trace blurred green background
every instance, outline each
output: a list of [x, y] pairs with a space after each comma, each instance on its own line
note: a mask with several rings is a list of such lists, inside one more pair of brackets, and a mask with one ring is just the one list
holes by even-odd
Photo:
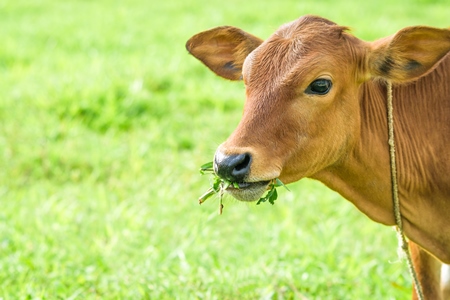
[[209, 187], [208, 178], [199, 176], [198, 166], [211, 160], [216, 147], [232, 132], [240, 118], [244, 96], [244, 85], [219, 79], [186, 52], [184, 44], [195, 33], [220, 25], [234, 25], [265, 39], [280, 25], [306, 14], [316, 14], [351, 27], [354, 34], [367, 41], [389, 35], [406, 26], [419, 24], [449, 27], [449, 0], [311, 1], [287, 1], [151, 0], [111, 1], [101, 0], [35, 1], [0, 1], [0, 299], [378, 299], [409, 299], [411, 282], [404, 263], [397, 261], [395, 233], [389, 228], [373, 223], [345, 200], [319, 183], [307, 180], [290, 185], [291, 192], [281, 190], [275, 206], [245, 204], [226, 198], [224, 214], [217, 216], [217, 198], [199, 206], [196, 199]]

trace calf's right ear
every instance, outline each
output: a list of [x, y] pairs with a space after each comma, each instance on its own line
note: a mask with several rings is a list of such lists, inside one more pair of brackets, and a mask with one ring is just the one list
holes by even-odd
[[222, 26], [195, 35], [187, 41], [186, 48], [191, 54], [202, 62], [216, 74], [224, 78], [232, 80], [238, 80], [242, 79], [242, 68], [245, 58], [264, 41], [237, 28], [229, 26]]

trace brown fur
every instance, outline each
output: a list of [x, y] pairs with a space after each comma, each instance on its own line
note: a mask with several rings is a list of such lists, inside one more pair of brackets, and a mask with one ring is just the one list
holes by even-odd
[[[231, 79], [238, 79], [241, 72], [246, 86], [246, 100], [242, 120], [236, 129], [218, 151], [222, 156], [249, 153], [252, 157], [251, 169], [245, 180], [250, 183], [280, 178], [285, 184], [306, 177], [318, 179], [342, 195], [373, 220], [388, 225], [394, 225], [387, 136], [385, 79], [394, 82], [394, 110], [401, 209], [405, 233], [411, 240], [411, 247], [425, 293], [431, 299], [439, 299], [438, 275], [440, 264], [433, 256], [446, 263], [450, 263], [450, 151], [450, 40], [450, 30], [420, 26], [405, 28], [394, 35], [371, 43], [362, 41], [347, 33], [347, 28], [318, 17], [307, 16], [283, 26], [264, 42], [250, 35], [249, 41], [242, 47], [247, 34], [237, 30], [226, 39], [233, 41], [224, 53], [210, 50], [218, 43], [211, 36], [222, 36], [223, 30], [216, 29], [194, 36], [188, 43], [188, 50], [219, 75]], [[334, 84], [327, 95], [312, 95], [305, 92], [309, 84], [317, 78], [330, 78]], [[221, 70], [230, 57], [240, 57], [232, 63], [236, 67], [233, 76], [224, 76]]]

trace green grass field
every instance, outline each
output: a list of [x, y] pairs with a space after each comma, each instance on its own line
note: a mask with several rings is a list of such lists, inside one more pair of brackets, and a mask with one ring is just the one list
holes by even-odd
[[5, 0], [0, 6], [0, 299], [409, 299], [411, 282], [405, 264], [397, 259], [395, 232], [391, 229], [372, 222], [345, 200], [319, 183], [305, 179], [289, 186], [291, 192], [281, 190], [275, 206], [245, 204], [225, 198], [224, 215], [217, 216], [217, 199], [210, 199], [200, 207], [196, 199], [209, 187], [208, 179], [199, 175], [198, 166], [211, 160], [216, 147], [233, 131], [240, 118], [244, 96], [244, 85], [219, 79], [186, 52], [184, 44], [195, 33], [219, 25], [234, 25], [265, 38], [280, 25], [305, 14], [317, 14], [351, 27], [358, 37], [371, 40], [392, 34], [402, 27], [420, 24], [448, 27], [449, 6], [447, 0], [387, 1], [267, 1], [208, 0], [130, 1], [21, 1]]

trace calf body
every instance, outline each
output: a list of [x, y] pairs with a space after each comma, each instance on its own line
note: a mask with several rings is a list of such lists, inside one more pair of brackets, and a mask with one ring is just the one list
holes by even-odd
[[396, 137], [399, 190], [404, 231], [408, 237], [426, 297], [433, 299], [444, 299], [444, 293], [439, 290], [441, 261], [450, 264], [450, 145], [450, 30], [420, 26], [405, 28], [394, 35], [371, 43], [362, 41], [348, 33], [346, 28], [320, 17], [306, 16], [283, 26], [265, 41], [234, 27], [220, 27], [196, 35], [187, 42], [187, 49], [217, 74], [231, 80], [243, 79], [246, 86], [246, 99], [243, 116], [237, 128], [216, 152], [214, 168], [219, 176], [239, 184], [239, 190], [231, 186], [227, 191], [239, 200], [252, 201], [259, 198], [271, 180], [278, 178], [286, 184], [307, 177], [317, 179], [342, 195], [373, 220], [388, 225], [395, 225], [392, 202], [386, 114], [386, 81], [393, 82], [394, 114]]

